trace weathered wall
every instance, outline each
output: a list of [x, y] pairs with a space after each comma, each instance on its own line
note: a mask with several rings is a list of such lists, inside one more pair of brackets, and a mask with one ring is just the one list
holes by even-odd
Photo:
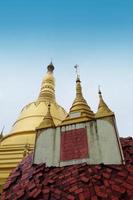
[[112, 124], [110, 119], [110, 121], [103, 118], [104, 119], [98, 119], [97, 122], [97, 126], [99, 141], [100, 148], [101, 154], [101, 162], [105, 164], [121, 164], [122, 162], [122, 157], [119, 144], [117, 137], [117, 135], [115, 127], [113, 123]]
[[60, 127], [54, 129], [50, 128], [50, 129], [43, 130], [37, 138], [36, 143], [35, 154], [34, 159], [34, 163], [38, 164], [41, 163], [46, 163], [47, 166], [63, 166], [82, 163], [86, 162], [89, 164], [98, 164], [102, 163], [107, 164], [122, 164], [122, 156], [119, 142], [119, 138], [117, 138], [117, 132], [115, 127], [115, 123], [113, 123], [113, 119], [111, 117], [108, 119], [98, 119], [95, 121], [80, 123], [72, 125], [68, 125]]
[[54, 148], [55, 140], [55, 129], [49, 128], [51, 129], [46, 129], [41, 132], [37, 138], [35, 146], [34, 163], [38, 164], [41, 163], [46, 163], [48, 167], [49, 166], [53, 165]]

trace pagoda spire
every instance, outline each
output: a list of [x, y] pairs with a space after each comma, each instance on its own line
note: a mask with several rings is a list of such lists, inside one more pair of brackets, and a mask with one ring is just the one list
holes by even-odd
[[47, 67], [48, 72], [49, 72], [53, 73], [54, 69], [54, 64], [53, 66], [52, 60], [49, 65]]
[[100, 87], [99, 88], [98, 92], [99, 96], [99, 103], [98, 110], [95, 116], [97, 117], [95, 118], [107, 117], [105, 116], [110, 116], [114, 115], [114, 114], [107, 105], [104, 100], [102, 94]]
[[81, 116], [83, 113], [83, 115], [87, 115], [88, 117], [93, 118], [94, 116], [94, 114], [91, 110], [84, 97], [83, 96], [81, 82], [79, 75], [78, 74], [76, 81], [76, 96], [74, 101], [70, 110], [70, 112], [81, 112]]
[[[83, 121], [88, 121], [94, 119], [95, 116], [93, 112], [87, 103], [83, 95], [82, 90], [81, 82], [79, 74], [77, 72], [76, 85], [76, 96], [74, 101], [71, 107], [68, 115], [64, 121], [63, 120], [63, 124], [68, 122], [69, 124], [71, 120], [72, 123]], [[75, 69], [77, 67], [76, 65]], [[74, 119], [75, 117], [75, 121]]]
[[51, 114], [50, 110], [51, 106], [49, 102], [48, 107], [47, 114], [45, 116], [43, 120], [40, 124], [38, 128], [37, 126], [37, 130], [49, 128], [51, 128], [55, 127], [55, 125], [53, 119], [51, 115]]
[[41, 89], [38, 99], [38, 101], [54, 102], [55, 100], [55, 79], [53, 75], [54, 67], [53, 62], [52, 64], [52, 60], [51, 62], [47, 67], [47, 72], [42, 82]]

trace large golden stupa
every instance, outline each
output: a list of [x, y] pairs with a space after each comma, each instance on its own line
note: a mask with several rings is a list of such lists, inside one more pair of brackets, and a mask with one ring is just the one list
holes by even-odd
[[67, 114], [65, 110], [59, 105], [57, 103], [55, 97], [55, 80], [53, 75], [54, 67], [52, 63], [50, 63], [47, 68], [47, 72], [42, 82], [41, 89], [39, 96], [37, 100], [37, 101], [31, 103], [25, 106], [22, 110], [19, 117], [13, 125], [11, 132], [7, 135], [3, 137], [1, 134], [0, 139], [0, 192], [1, 194], [3, 184], [4, 184], [12, 169], [16, 167], [17, 165], [23, 158], [25, 156], [31, 151], [33, 150], [35, 141], [36, 132], [36, 128], [39, 126], [47, 112], [47, 109], [49, 102], [51, 106], [51, 114], [55, 125], [57, 125], [61, 123], [65, 118]]

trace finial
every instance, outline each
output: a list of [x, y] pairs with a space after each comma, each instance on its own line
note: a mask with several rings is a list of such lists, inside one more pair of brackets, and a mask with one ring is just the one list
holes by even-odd
[[76, 81], [80, 81], [79, 69], [78, 71], [79, 67], [80, 66], [76, 64], [74, 67], [76, 69], [76, 73], [77, 79]]
[[54, 70], [54, 66], [52, 62], [52, 59], [50, 63], [47, 67], [48, 72], [53, 72]]
[[99, 84], [98, 89], [98, 93], [100, 97], [102, 94], [101, 90], [101, 86]]

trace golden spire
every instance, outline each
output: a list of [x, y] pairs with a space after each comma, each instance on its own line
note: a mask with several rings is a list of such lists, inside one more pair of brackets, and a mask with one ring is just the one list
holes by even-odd
[[99, 86], [99, 93], [98, 91], [100, 102], [99, 103], [98, 110], [95, 116], [97, 117], [95, 118], [98, 118], [110, 116], [114, 115], [114, 113], [112, 112], [104, 101], [102, 95], [102, 93]]
[[44, 101], [51, 102], [55, 101], [55, 80], [53, 75], [54, 67], [52, 63], [52, 61], [47, 67], [47, 73], [44, 78], [42, 82], [41, 90], [38, 98], [38, 101]]
[[[77, 73], [76, 86], [76, 97], [73, 103], [71, 108], [70, 109], [69, 114], [65, 120], [64, 119], [63, 124], [66, 124], [68, 120], [68, 123], [74, 123], [78, 122], [91, 120], [95, 118], [93, 111], [91, 110], [83, 96], [82, 91], [81, 82], [78, 74]], [[76, 73], [77, 71], [77, 65], [75, 67], [76, 69]]]
[[39, 127], [35, 128], [38, 130], [42, 129], [55, 127], [55, 125], [53, 119], [51, 115], [50, 109], [51, 105], [49, 103], [48, 108], [48, 110], [46, 115], [45, 116], [43, 120], [40, 124]]
[[81, 82], [79, 77], [77, 77], [76, 84], [76, 97], [74, 101], [70, 110], [70, 113], [75, 112], [79, 112], [82, 114], [80, 115], [85, 115], [89, 117], [90, 118], [94, 118], [94, 114], [91, 110], [83, 96], [82, 91]]

